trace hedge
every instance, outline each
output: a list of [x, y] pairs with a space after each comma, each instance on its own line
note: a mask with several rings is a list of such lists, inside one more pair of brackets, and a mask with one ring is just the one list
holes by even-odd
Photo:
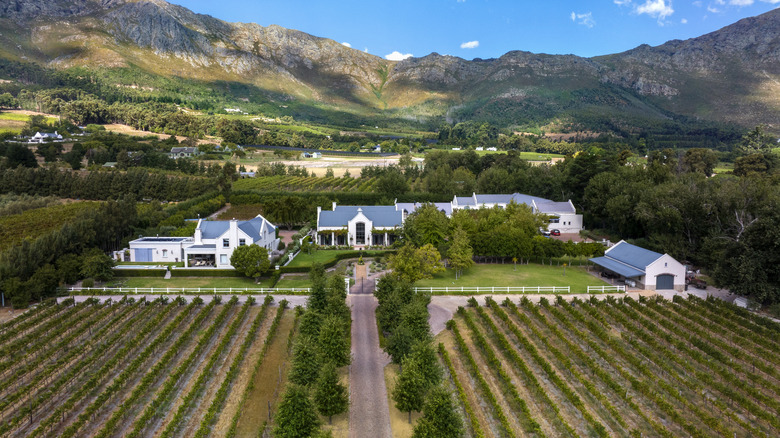
[[243, 277], [243, 274], [233, 269], [171, 269], [171, 277]]
[[167, 271], [164, 269], [114, 269], [113, 272], [115, 277], [164, 277]]

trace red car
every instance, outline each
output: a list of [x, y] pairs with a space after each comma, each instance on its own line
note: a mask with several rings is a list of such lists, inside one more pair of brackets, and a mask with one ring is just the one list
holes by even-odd
[[552, 236], [560, 236], [561, 234], [560, 230], [556, 229], [554, 229], [550, 232]]

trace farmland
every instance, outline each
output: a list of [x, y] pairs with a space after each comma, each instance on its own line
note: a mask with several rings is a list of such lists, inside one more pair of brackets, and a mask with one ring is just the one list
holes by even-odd
[[284, 176], [268, 176], [264, 177], [260, 177], [240, 179], [233, 183], [233, 190], [238, 191], [291, 191], [295, 192], [320, 191], [340, 191], [371, 192], [377, 180], [375, 177], [369, 178], [338, 177]]
[[694, 299], [669, 301], [650, 299], [609, 300], [541, 302], [538, 306], [524, 299], [517, 303], [488, 301], [488, 306], [461, 308], [440, 337], [439, 352], [455, 388], [472, 436], [503, 437], [526, 436], [778, 436], [780, 404], [780, 341], [780, 327], [720, 301]]
[[223, 303], [159, 299], [152, 302], [126, 300], [105, 304], [92, 299], [76, 305], [71, 300], [58, 304], [40, 306], [1, 326], [2, 333], [0, 369], [5, 377], [0, 385], [0, 436], [97, 436], [257, 436], [269, 414], [258, 415], [244, 407], [272, 405], [284, 382], [275, 379], [257, 380], [263, 373], [277, 376], [286, 357], [288, 339], [294, 327], [294, 313], [283, 305], [272, 307], [272, 298], [260, 303], [239, 304], [234, 298]]
[[28, 210], [20, 214], [16, 214], [0, 217], [0, 252], [26, 239], [34, 239], [48, 232], [59, 228], [66, 223], [72, 220], [84, 211], [94, 208], [98, 204], [91, 202], [72, 202]]

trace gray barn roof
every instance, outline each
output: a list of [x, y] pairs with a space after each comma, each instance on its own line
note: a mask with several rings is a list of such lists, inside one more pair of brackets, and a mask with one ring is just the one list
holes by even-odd
[[628, 278], [637, 277], [645, 274], [648, 266], [663, 256], [662, 254], [652, 251], [622, 241], [606, 251], [604, 256], [590, 259], [594, 263], [616, 273]]
[[[201, 221], [202, 239], [216, 239], [223, 235], [230, 227], [230, 221]], [[240, 229], [255, 241], [261, 240], [262, 229], [264, 221], [262, 217], [257, 217], [247, 221], [238, 221], [238, 228]], [[274, 233], [275, 227], [267, 221], [265, 221], [267, 233]]]

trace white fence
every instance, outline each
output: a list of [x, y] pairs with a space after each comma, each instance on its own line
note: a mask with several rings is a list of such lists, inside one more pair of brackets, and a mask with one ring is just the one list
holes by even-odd
[[626, 286], [587, 286], [588, 293], [595, 293], [616, 292], [626, 292]]
[[165, 295], [169, 294], [176, 295], [233, 295], [238, 294], [242, 295], [263, 294], [286, 295], [306, 295], [310, 293], [310, 288], [139, 288], [133, 288], [123, 287], [113, 288], [109, 287], [97, 288], [83, 288], [71, 287], [67, 290], [73, 295], [101, 295], [124, 294], [156, 294]]
[[555, 286], [545, 287], [538, 286], [536, 287], [415, 287], [415, 292], [428, 292], [432, 295], [468, 295], [491, 294], [501, 293], [506, 294], [566, 294], [570, 293], [570, 286], [560, 287]]

